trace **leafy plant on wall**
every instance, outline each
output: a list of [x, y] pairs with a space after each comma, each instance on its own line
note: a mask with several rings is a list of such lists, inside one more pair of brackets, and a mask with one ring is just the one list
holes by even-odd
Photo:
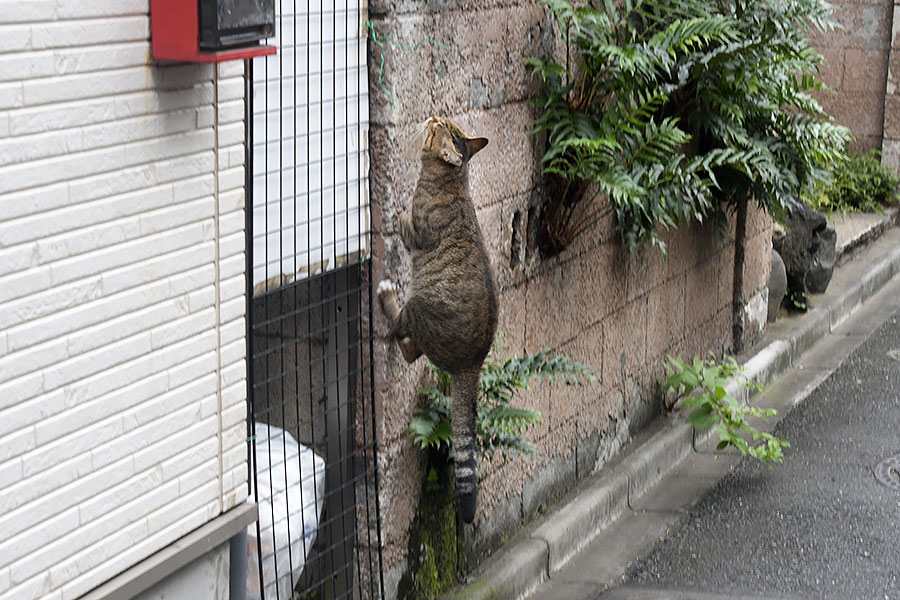
[[[481, 393], [477, 407], [476, 442], [484, 458], [491, 458], [498, 450], [505, 459], [523, 455], [530, 456], [535, 454], [533, 445], [524, 438], [527, 431], [541, 422], [542, 416], [538, 410], [514, 405], [515, 396], [520, 392], [527, 391], [535, 383], [563, 383], [567, 385], [583, 385], [597, 382], [596, 371], [590, 366], [576, 361], [564, 354], [552, 354], [546, 349], [520, 357], [514, 355], [502, 360], [495, 356], [505, 350], [498, 338], [482, 367], [480, 384]], [[453, 442], [450, 420], [450, 398], [449, 394], [450, 376], [428, 362], [434, 379], [419, 390], [424, 402], [415, 412], [407, 430], [421, 450], [447, 451]]]
[[823, 58], [808, 45], [808, 30], [828, 31], [837, 26], [831, 5], [822, 0], [604, 0], [577, 7], [566, 0], [545, 0], [567, 51], [564, 65], [551, 56], [529, 59], [528, 66], [545, 84], [535, 131], [547, 134], [547, 149], [542, 162], [550, 191], [541, 212], [540, 243], [544, 255], [557, 254], [604, 209], [603, 197], [614, 207], [621, 241], [632, 251], [645, 240], [666, 251], [660, 232], [687, 222], [723, 217], [723, 207], [737, 207], [739, 230], [751, 197], [778, 219], [800, 191], [828, 178], [829, 167], [841, 161], [850, 132], [833, 123], [811, 93], [825, 88], [816, 77]]
[[[423, 404], [415, 411], [407, 431], [426, 458], [426, 475], [415, 519], [411, 528], [407, 557], [408, 570], [400, 580], [399, 597], [438, 598], [457, 581], [458, 540], [456, 534], [456, 511], [453, 491], [454, 481], [449, 452], [452, 445], [452, 431], [450, 421], [449, 375], [429, 363], [431, 379], [419, 389]], [[551, 354], [547, 349], [520, 357], [516, 355], [498, 359], [506, 351], [498, 336], [487, 359], [482, 366], [480, 383], [481, 392], [477, 407], [477, 428], [476, 443], [485, 459], [499, 452], [505, 460], [533, 456], [536, 451], [526, 437], [529, 430], [541, 422], [541, 413], [534, 409], [516, 405], [516, 396], [537, 383], [560, 383], [579, 386], [597, 382], [595, 370], [588, 365], [573, 360], [565, 354]]]
[[876, 150], [870, 150], [866, 155], [852, 154], [849, 160], [841, 164], [835, 169], [831, 182], [827, 185], [821, 184], [808, 196], [803, 199], [814, 209], [825, 212], [871, 212], [882, 213], [886, 207], [896, 204], [898, 200], [897, 190], [900, 185], [900, 177], [891, 169], [882, 164], [880, 152]]

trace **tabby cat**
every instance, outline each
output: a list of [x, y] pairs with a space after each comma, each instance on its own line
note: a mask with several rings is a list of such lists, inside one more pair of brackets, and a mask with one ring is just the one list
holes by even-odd
[[410, 211], [399, 216], [399, 234], [412, 255], [412, 278], [407, 301], [401, 309], [398, 303], [395, 286], [388, 280], [380, 282], [377, 292], [393, 337], [397, 339], [404, 358], [411, 363], [424, 353], [436, 366], [451, 374], [451, 413], [454, 466], [460, 515], [467, 524], [475, 518], [478, 488], [475, 439], [476, 429], [476, 406], [480, 388], [480, 370], [495, 335], [498, 317], [498, 291], [469, 191], [467, 169], [468, 161], [489, 142], [484, 137], [469, 138], [451, 121], [433, 116], [426, 124], [421, 157], [421, 168]]

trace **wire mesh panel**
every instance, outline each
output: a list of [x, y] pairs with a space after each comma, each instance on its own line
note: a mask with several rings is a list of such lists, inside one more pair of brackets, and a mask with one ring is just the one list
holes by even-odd
[[368, 112], [364, 0], [282, 0], [276, 3], [276, 55], [257, 59], [248, 65], [247, 89], [248, 257], [248, 315], [250, 413], [248, 421], [251, 493], [259, 505], [260, 519], [249, 536], [249, 596], [261, 598], [383, 598], [377, 482], [371, 333], [372, 293], [370, 285], [367, 128]]

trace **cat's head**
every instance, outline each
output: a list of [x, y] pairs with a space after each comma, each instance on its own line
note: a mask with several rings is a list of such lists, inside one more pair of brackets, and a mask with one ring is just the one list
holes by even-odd
[[423, 159], [436, 160], [457, 167], [464, 167], [472, 157], [487, 145], [488, 140], [482, 137], [470, 138], [455, 124], [448, 119], [437, 117], [432, 117], [426, 122], [422, 154]]

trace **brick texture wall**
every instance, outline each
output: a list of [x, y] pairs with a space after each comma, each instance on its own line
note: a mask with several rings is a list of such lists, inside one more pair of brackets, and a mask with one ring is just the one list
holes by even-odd
[[828, 112], [840, 123], [850, 128], [857, 138], [850, 148], [859, 152], [882, 148], [882, 139], [888, 124], [897, 121], [896, 110], [890, 110], [892, 105], [885, 103], [885, 91], [890, 54], [893, 13], [893, 0], [835, 0], [831, 3], [837, 8], [836, 17], [845, 29], [825, 34], [818, 34], [813, 37], [813, 45], [827, 60], [822, 72], [822, 78], [827, 85], [836, 90], [835, 94], [821, 95], [819, 99]]
[[243, 64], [159, 66], [150, 64], [148, 0], [44, 0], [13, 2], [0, 1], [0, 599], [74, 599], [243, 500], [246, 495], [246, 446], [244, 282]]
[[[422, 4], [403, 0], [370, 0], [370, 14], [379, 36], [392, 36], [407, 47], [428, 37], [451, 46], [449, 50], [428, 43], [412, 51], [386, 49], [381, 73], [381, 48], [372, 45], [370, 81], [380, 78], [396, 102], [373, 84], [371, 96], [371, 189], [373, 208], [375, 282], [388, 275], [401, 286], [401, 300], [409, 283], [409, 258], [396, 232], [396, 212], [409, 204], [417, 177], [421, 124], [433, 114], [449, 116], [471, 135], [486, 136], [491, 142], [470, 164], [470, 187], [501, 290], [499, 330], [510, 353], [532, 352], [548, 346], [596, 366], [604, 383], [587, 389], [541, 386], [521, 396], [519, 402], [543, 411], [543, 423], [529, 434], [540, 455], [533, 460], [481, 462], [479, 513], [474, 527], [463, 530], [465, 567], [470, 567], [545, 505], [613, 455], [626, 438], [660, 411], [653, 387], [666, 353], [692, 354], [732, 347], [733, 224], [721, 237], [709, 226], [694, 226], [667, 233], [668, 261], [648, 246], [632, 256], [619, 243], [608, 205], [597, 223], [560, 256], [541, 261], [529, 239], [528, 222], [542, 196], [539, 160], [545, 148], [532, 134], [536, 85], [526, 73], [524, 61], [531, 56], [559, 51], [542, 4], [527, 0], [475, 0]], [[388, 596], [394, 594], [406, 561], [409, 528], [417, 507], [423, 463], [406, 432], [425, 370], [421, 361], [409, 367], [387, 335], [383, 316], [377, 311], [375, 347], [384, 548]], [[762, 292], [769, 275], [770, 219], [753, 210], [748, 223], [748, 262], [744, 274], [747, 299]]]

